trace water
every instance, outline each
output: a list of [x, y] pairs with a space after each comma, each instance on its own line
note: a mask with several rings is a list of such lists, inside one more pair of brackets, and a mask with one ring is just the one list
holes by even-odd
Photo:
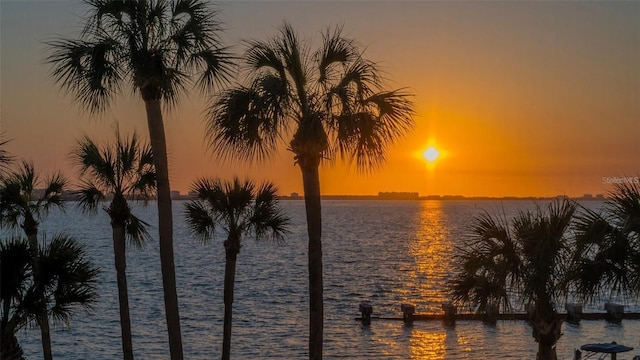
[[[533, 204], [525, 201], [323, 201], [323, 235], [325, 302], [324, 358], [373, 359], [534, 359], [537, 348], [527, 324], [515, 321], [502, 321], [493, 326], [471, 321], [460, 321], [452, 328], [437, 322], [416, 322], [411, 328], [398, 321], [374, 320], [368, 328], [356, 320], [359, 302], [370, 301], [374, 307], [374, 315], [399, 316], [401, 302], [415, 303], [418, 312], [440, 312], [440, 303], [449, 297], [443, 290], [453, 268], [451, 255], [460, 242], [470, 219], [484, 209], [493, 212], [504, 210], [509, 217]], [[284, 244], [257, 243], [247, 237], [238, 259], [233, 320], [232, 356], [237, 359], [302, 359], [307, 356], [308, 312], [306, 250], [307, 242], [303, 201], [283, 201], [282, 205], [292, 219], [292, 233]], [[100, 299], [89, 314], [81, 312], [68, 324], [59, 324], [52, 332], [54, 357], [61, 359], [121, 359], [120, 331], [110, 225], [105, 213], [92, 218], [81, 215], [71, 202], [66, 213], [53, 213], [40, 227], [49, 234], [63, 230], [86, 244], [91, 259], [102, 269], [99, 288]], [[191, 238], [183, 220], [183, 202], [174, 202], [175, 256], [185, 359], [211, 359], [220, 357], [222, 339], [224, 254], [221, 236], [208, 244], [202, 244]], [[169, 359], [157, 241], [142, 250], [128, 249], [127, 268], [132, 323], [134, 354], [138, 359]], [[640, 321], [624, 320], [619, 326], [600, 321], [582, 321], [579, 326], [563, 324], [564, 335], [557, 344], [559, 359], [572, 359], [574, 349], [585, 343], [614, 341], [637, 348], [623, 359], [640, 353]], [[41, 358], [40, 331], [32, 328], [18, 333], [27, 359]], [[151, 223], [157, 222], [155, 203], [138, 210], [142, 218]], [[602, 304], [594, 304], [585, 311], [601, 311]], [[586, 206], [598, 208], [602, 203], [590, 202]]]

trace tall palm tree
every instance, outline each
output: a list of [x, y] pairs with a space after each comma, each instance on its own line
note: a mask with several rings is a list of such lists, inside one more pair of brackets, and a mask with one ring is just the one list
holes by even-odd
[[475, 219], [471, 234], [471, 241], [466, 248], [461, 248], [459, 271], [452, 281], [453, 296], [456, 301], [478, 307], [487, 304], [501, 303], [505, 309], [511, 308], [510, 297], [516, 297], [524, 304], [535, 304], [531, 320], [534, 338], [538, 344], [538, 360], [556, 360], [555, 344], [560, 337], [562, 320], [555, 308], [554, 303], [563, 293], [565, 267], [570, 258], [569, 240], [567, 235], [575, 212], [576, 205], [568, 200], [556, 200], [545, 208], [537, 207], [536, 211], [521, 211], [509, 224], [504, 218], [497, 220], [486, 214]]
[[79, 204], [85, 212], [96, 213], [99, 203], [104, 202], [108, 195], [112, 196], [111, 203], [103, 208], [110, 218], [111, 222], [118, 291], [123, 354], [125, 359], [133, 359], [133, 353], [126, 273], [126, 240], [134, 246], [141, 247], [151, 238], [146, 229], [147, 224], [133, 214], [127, 200], [130, 197], [148, 200], [155, 189], [155, 175], [152, 152], [150, 146], [139, 142], [138, 137], [135, 133], [130, 138], [123, 138], [117, 129], [114, 143], [100, 147], [91, 139], [85, 136], [72, 152], [72, 158], [78, 167], [80, 175], [84, 180], [79, 191]]
[[288, 218], [282, 214], [282, 210], [278, 207], [276, 195], [277, 190], [272, 183], [264, 183], [258, 188], [249, 180], [241, 182], [238, 178], [234, 178], [233, 182], [223, 182], [219, 180], [200, 179], [193, 185], [192, 190], [197, 194], [196, 199], [189, 202], [185, 205], [187, 221], [193, 233], [205, 242], [211, 240], [214, 236], [216, 229], [221, 227], [226, 236], [224, 244], [226, 255], [224, 285], [224, 326], [222, 360], [230, 359], [230, 351], [232, 320], [232, 311], [236, 266], [236, 260], [241, 248], [241, 238], [245, 235], [253, 235], [256, 240], [282, 240], [287, 231]]
[[576, 292], [587, 301], [603, 296], [630, 294], [635, 297], [640, 297], [640, 184], [631, 182], [616, 184], [615, 189], [609, 194], [602, 211], [598, 211], [582, 208], [575, 223], [576, 237], [576, 250], [570, 279], [575, 286]]
[[[37, 280], [42, 278], [40, 266], [40, 255], [37, 237], [39, 221], [54, 207], [63, 208], [62, 194], [66, 184], [66, 179], [59, 173], [51, 176], [41, 183], [32, 163], [23, 161], [18, 168], [0, 179], [0, 226], [15, 229], [22, 228], [28, 240], [31, 257], [32, 274], [35, 284], [35, 296], [39, 297], [39, 311], [38, 324], [40, 328], [43, 346], [43, 353], [45, 360], [52, 359], [50, 332], [46, 303], [44, 297], [44, 284]], [[44, 186], [44, 191], [37, 191], [37, 186]]]
[[172, 211], [166, 143], [161, 104], [176, 105], [180, 94], [193, 82], [203, 90], [210, 89], [217, 83], [224, 80], [229, 72], [231, 59], [225, 48], [220, 45], [219, 34], [221, 30], [214, 11], [210, 9], [205, 1], [195, 0], [141, 0], [137, 1], [87, 0], [90, 10], [86, 25], [79, 39], [65, 39], [49, 43], [54, 50], [47, 60], [53, 65], [53, 76], [62, 87], [74, 94], [82, 106], [93, 112], [100, 112], [108, 107], [124, 85], [128, 85], [141, 96], [146, 108], [148, 127], [157, 175], [157, 201], [159, 221], [160, 256], [171, 359], [182, 359], [182, 346], [174, 265]]
[[403, 90], [383, 91], [384, 84], [374, 63], [365, 59], [362, 52], [354, 40], [343, 37], [340, 28], [324, 31], [322, 47], [311, 53], [309, 44], [301, 41], [290, 25], [285, 23], [277, 36], [267, 41], [251, 41], [243, 58], [249, 81], [221, 93], [210, 107], [207, 122], [210, 145], [215, 153], [247, 160], [256, 159], [260, 160], [274, 154], [285, 137], [292, 136], [287, 144], [302, 174], [309, 240], [308, 250], [310, 310], [309, 355], [311, 359], [320, 359], [322, 355], [323, 323], [323, 293], [321, 227], [321, 209], [319, 169], [322, 160], [339, 157], [353, 163], [362, 171], [377, 168], [385, 160], [385, 149], [412, 127], [412, 104]]
[[33, 280], [33, 267], [31, 261], [31, 246], [27, 241], [20, 239], [0, 243], [0, 279], [1, 291], [0, 296], [2, 316], [1, 324], [0, 359], [22, 359], [22, 350], [16, 338], [16, 332], [32, 321], [40, 322], [40, 299], [38, 285], [42, 288], [48, 317], [52, 317], [53, 321], [68, 322], [77, 307], [90, 308], [97, 298], [96, 287], [98, 270], [86, 259], [86, 251], [74, 239], [64, 235], [56, 235], [49, 241], [44, 241], [44, 245], [39, 251], [40, 278]]

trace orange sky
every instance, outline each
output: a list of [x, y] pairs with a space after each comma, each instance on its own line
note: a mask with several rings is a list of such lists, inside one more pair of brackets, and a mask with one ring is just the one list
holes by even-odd
[[[324, 194], [375, 194], [379, 191], [411, 191], [427, 194], [479, 196], [549, 196], [607, 192], [611, 185], [603, 184], [602, 177], [640, 175], [640, 2], [403, 2], [223, 2], [218, 7], [227, 31], [223, 37], [228, 44], [240, 45], [240, 39], [271, 37], [285, 18], [307, 39], [318, 41], [319, 33], [326, 25], [344, 24], [345, 32], [367, 47], [367, 57], [382, 64], [392, 87], [408, 87], [415, 95], [416, 129], [391, 149], [386, 166], [374, 174], [361, 175], [339, 163], [323, 167], [321, 185]], [[97, 138], [111, 135], [115, 120], [119, 122], [122, 130], [147, 134], [145, 115], [141, 100], [127, 93], [108, 114], [97, 118], [88, 115], [53, 83], [43, 59], [46, 54], [45, 40], [77, 34], [84, 10], [74, 2], [1, 2], [0, 7], [1, 110], [0, 129], [11, 141], [7, 147], [13, 154], [33, 161], [45, 174], [58, 168], [76, 181], [67, 157], [73, 144], [83, 133]], [[211, 156], [204, 144], [202, 111], [208, 99], [193, 93], [183, 98], [180, 106], [166, 115], [172, 187], [184, 193], [197, 176], [244, 176], [275, 181], [283, 193], [302, 192], [300, 171], [293, 164], [292, 154], [283, 149], [278, 157], [265, 164], [221, 163]], [[438, 148], [442, 156], [430, 167], [420, 154], [431, 144]]]

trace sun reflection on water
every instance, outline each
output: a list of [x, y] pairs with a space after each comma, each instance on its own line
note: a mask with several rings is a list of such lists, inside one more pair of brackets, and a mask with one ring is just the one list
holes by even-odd
[[446, 334], [441, 332], [432, 332], [421, 330], [415, 330], [411, 332], [410, 347], [410, 353], [411, 359], [428, 360], [426, 359], [432, 360], [445, 359], [446, 351], [446, 347], [445, 342], [446, 338]]
[[441, 312], [440, 304], [446, 300], [446, 283], [450, 270], [451, 256], [453, 252], [452, 243], [446, 238], [449, 236], [442, 201], [422, 201], [419, 216], [416, 221], [415, 236], [408, 249], [409, 256], [413, 258], [414, 265], [410, 271], [411, 284], [407, 284], [407, 289], [413, 289], [411, 296], [416, 300], [407, 299], [418, 302], [417, 312]]
[[[446, 290], [446, 284], [450, 270], [451, 257], [453, 253], [452, 242], [448, 239], [449, 234], [442, 202], [438, 201], [423, 201], [416, 221], [415, 232], [415, 239], [409, 244], [408, 255], [413, 258], [414, 265], [410, 272], [411, 284], [407, 284], [407, 289], [413, 289], [409, 302], [417, 302], [417, 312], [436, 313], [441, 312], [441, 303], [447, 301]], [[447, 331], [441, 328], [431, 329], [413, 328], [410, 337], [410, 353], [412, 359], [444, 359], [447, 347], [447, 342], [458, 342], [455, 335], [455, 331]], [[450, 334], [453, 338], [447, 339]]]

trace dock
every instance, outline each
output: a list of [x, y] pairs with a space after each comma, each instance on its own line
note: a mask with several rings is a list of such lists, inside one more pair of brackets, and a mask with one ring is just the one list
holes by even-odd
[[[413, 314], [413, 321], [446, 321], [451, 319], [449, 315], [441, 314]], [[454, 314], [454, 319], [457, 321], [485, 321], [485, 314], [471, 313]], [[512, 320], [525, 321], [529, 320], [529, 315], [525, 313], [514, 313], [512, 314], [497, 314], [494, 316], [495, 320]], [[581, 320], [607, 320], [607, 313], [582, 313]], [[375, 316], [371, 315], [371, 320], [381, 320], [404, 321], [404, 317], [393, 317]], [[635, 320], [640, 320], [640, 313], [624, 313], [622, 319]], [[569, 320], [569, 316], [566, 314], [560, 314], [564, 321]], [[362, 321], [363, 317], [356, 317], [355, 320]]]
[[[533, 306], [529, 304], [527, 312], [519, 313], [500, 313], [497, 307], [488, 307], [487, 311], [479, 313], [458, 313], [456, 306], [451, 303], [442, 303], [443, 312], [435, 314], [433, 313], [416, 313], [415, 305], [406, 303], [401, 304], [402, 317], [373, 316], [373, 306], [367, 302], [359, 304], [359, 310], [362, 316], [354, 318], [364, 324], [370, 324], [372, 319], [380, 320], [401, 321], [409, 324], [415, 321], [441, 321], [447, 323], [454, 323], [457, 321], [473, 321], [494, 322], [500, 320], [505, 320], [528, 321], [532, 319], [534, 310]], [[640, 312], [625, 312], [623, 305], [612, 303], [605, 303], [604, 308], [605, 312], [584, 313], [582, 304], [572, 303], [566, 303], [565, 306], [566, 313], [557, 314], [565, 321], [571, 323], [578, 323], [582, 320], [605, 320], [614, 323], [620, 323], [623, 319], [632, 320], [640, 320]]]

